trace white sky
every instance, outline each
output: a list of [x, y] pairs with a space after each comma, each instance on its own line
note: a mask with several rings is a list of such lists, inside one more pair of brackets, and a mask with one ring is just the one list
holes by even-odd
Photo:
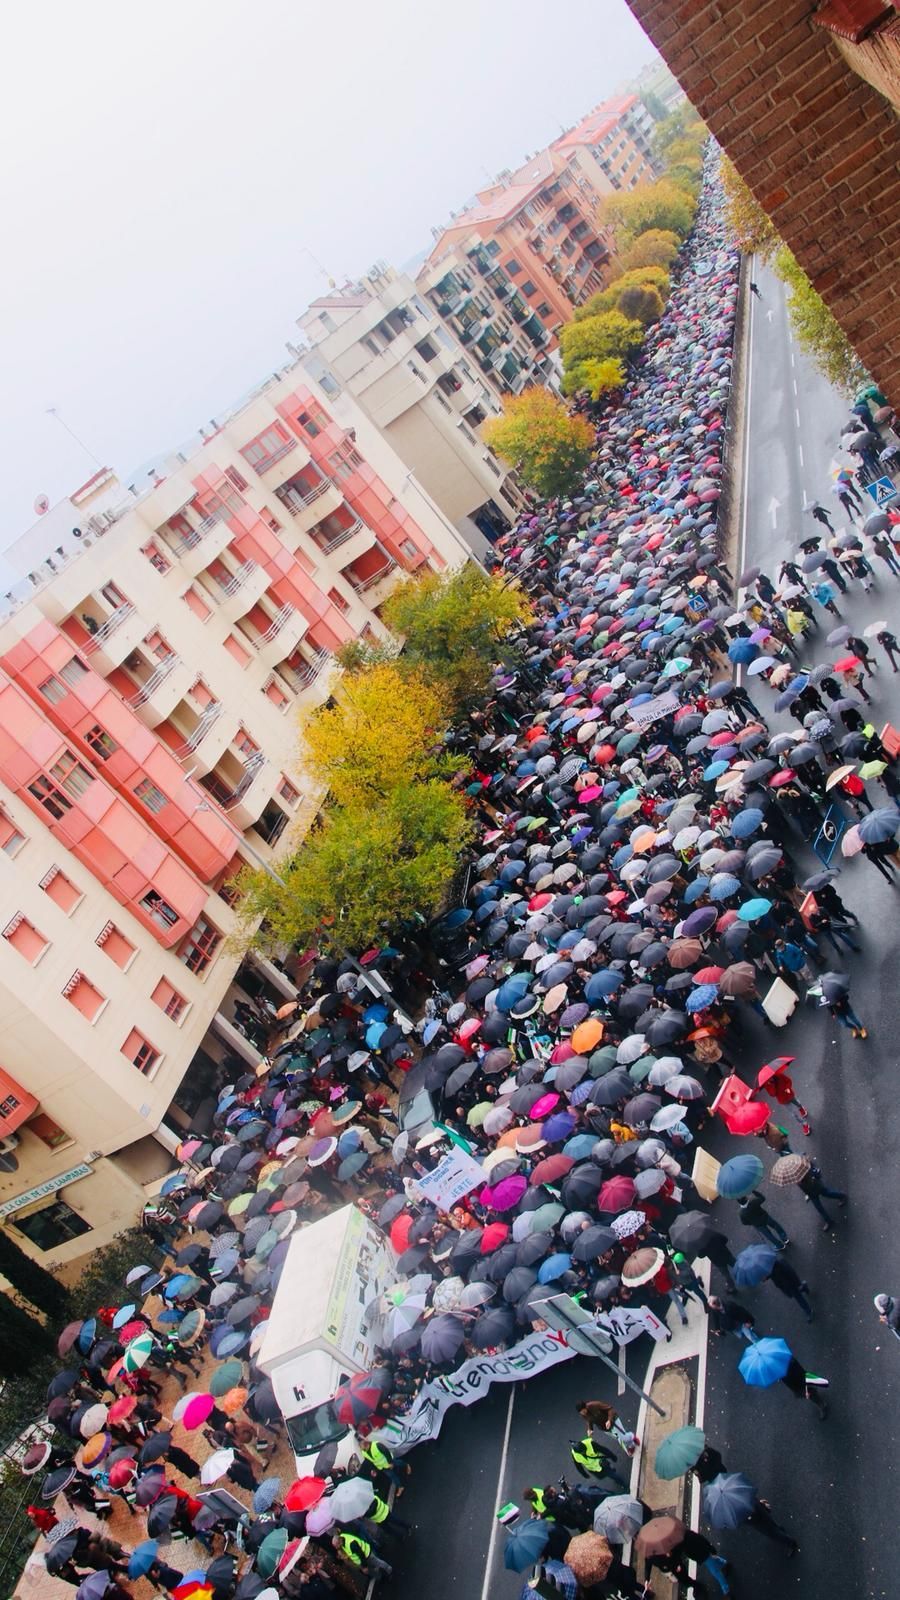
[[362, 272], [381, 256], [398, 265], [430, 244], [430, 232], [503, 166], [514, 166], [654, 58], [654, 51], [621, 0], [342, 0], [338, 5], [300, 0], [47, 0], [6, 9], [0, 83], [0, 206], [4, 243], [0, 264], [0, 434], [3, 462], [0, 549], [30, 525], [38, 492], [56, 501], [94, 469], [45, 409], [53, 404], [98, 458], [124, 472], [180, 441], [285, 358], [284, 341], [296, 337], [295, 317], [326, 286], [307, 249], [338, 279]]

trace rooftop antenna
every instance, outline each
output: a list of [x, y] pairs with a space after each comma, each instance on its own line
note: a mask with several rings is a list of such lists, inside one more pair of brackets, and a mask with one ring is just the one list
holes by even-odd
[[301, 247], [314, 264], [320, 274], [326, 281], [330, 289], [335, 289], [337, 285], [335, 278], [329, 274], [327, 270], [308, 246]]
[[61, 416], [56, 406], [46, 408], [46, 414], [51, 415], [59, 424], [75, 441], [80, 448], [97, 468], [102, 470], [105, 466]]

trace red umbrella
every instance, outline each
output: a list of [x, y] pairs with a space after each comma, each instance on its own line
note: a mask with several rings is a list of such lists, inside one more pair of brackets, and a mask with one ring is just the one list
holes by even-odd
[[796, 1058], [792, 1056], [781, 1056], [773, 1059], [762, 1067], [757, 1078], [757, 1084], [760, 1088], [777, 1076], [785, 1072]]
[[391, 1391], [392, 1383], [389, 1371], [384, 1367], [369, 1373], [356, 1374], [339, 1388], [335, 1396], [335, 1410], [339, 1421], [354, 1426], [372, 1416], [381, 1406], [387, 1393]]
[[395, 1218], [390, 1228], [390, 1241], [395, 1251], [400, 1255], [409, 1247], [409, 1234], [415, 1219], [408, 1213], [404, 1212]]
[[137, 1406], [138, 1402], [135, 1396], [128, 1395], [115, 1400], [110, 1407], [108, 1417], [108, 1422], [114, 1425], [124, 1421], [133, 1413]]
[[557, 1153], [545, 1158], [537, 1164], [531, 1173], [529, 1181], [532, 1186], [555, 1183], [562, 1179], [571, 1169], [574, 1164], [573, 1158]]
[[491, 1253], [502, 1245], [508, 1237], [510, 1230], [507, 1224], [496, 1222], [487, 1225], [484, 1229], [480, 1244], [480, 1254], [486, 1254]]
[[693, 976], [695, 984], [701, 985], [706, 984], [718, 984], [725, 970], [722, 966], [711, 965], [703, 968], [695, 972]]
[[860, 658], [852, 654], [842, 658], [834, 663], [834, 670], [841, 672], [846, 672], [851, 671], [862, 664]]
[[727, 1126], [730, 1132], [736, 1135], [759, 1133], [769, 1120], [769, 1110], [765, 1105], [754, 1101], [746, 1101], [743, 1105], [739, 1106], [725, 1118]]
[[292, 1512], [306, 1511], [318, 1503], [326, 1492], [327, 1484], [325, 1479], [313, 1476], [305, 1476], [294, 1481], [285, 1494], [283, 1503], [286, 1509]]
[[618, 1174], [604, 1183], [599, 1191], [596, 1204], [599, 1211], [616, 1212], [624, 1210], [631, 1206], [636, 1194], [635, 1184], [632, 1179], [623, 1174]]

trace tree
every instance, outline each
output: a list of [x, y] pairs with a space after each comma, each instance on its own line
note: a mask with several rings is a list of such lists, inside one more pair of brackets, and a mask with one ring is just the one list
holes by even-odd
[[243, 897], [239, 914], [250, 944], [265, 951], [307, 947], [313, 943], [343, 951], [363, 949], [382, 940], [415, 914], [429, 916], [438, 910], [458, 864], [459, 854], [473, 833], [464, 798], [447, 783], [435, 779], [422, 784], [401, 784], [376, 805], [358, 803], [326, 812], [321, 826], [309, 835], [284, 871], [284, 888], [261, 869], [245, 869], [238, 882]]
[[658, 122], [652, 133], [652, 145], [657, 160], [665, 164], [671, 158], [672, 146], [677, 147], [687, 140], [694, 148], [701, 148], [708, 137], [708, 131], [692, 105], [683, 100], [675, 109]]
[[611, 310], [621, 310], [627, 316], [620, 303], [622, 294], [628, 289], [650, 287], [658, 291], [661, 301], [667, 296], [670, 285], [669, 275], [663, 266], [638, 267], [622, 273], [611, 281], [606, 288], [595, 294], [574, 311], [574, 321], [583, 321]]
[[624, 249], [643, 232], [650, 230], [663, 230], [674, 233], [680, 238], [686, 237], [692, 225], [696, 206], [693, 197], [667, 179], [662, 178], [653, 183], [638, 185], [635, 189], [606, 197], [600, 208], [599, 219], [602, 225], [613, 228], [618, 248]]
[[624, 272], [647, 266], [656, 266], [667, 268], [673, 263], [678, 253], [680, 243], [678, 235], [670, 231], [659, 229], [648, 229], [640, 234], [623, 252], [619, 258], [619, 264]]
[[759, 204], [731, 161], [723, 156], [720, 163], [720, 173], [725, 199], [725, 214], [726, 222], [735, 242], [745, 254], [758, 254], [762, 260], [767, 261], [781, 248], [780, 235], [769, 217]]
[[667, 148], [665, 162], [665, 178], [694, 196], [698, 195], [703, 173], [703, 142], [693, 137], [687, 136], [674, 139]]
[[26, 1255], [5, 1230], [0, 1229], [0, 1275], [34, 1307], [52, 1319], [61, 1318], [66, 1310], [69, 1296], [65, 1287], [39, 1264]]
[[663, 299], [658, 289], [651, 284], [626, 286], [619, 295], [618, 308], [623, 316], [631, 320], [635, 320], [646, 327], [659, 319], [662, 315], [664, 307]]
[[543, 497], [553, 497], [574, 490], [589, 462], [594, 445], [593, 429], [584, 418], [572, 416], [562, 401], [545, 389], [531, 388], [504, 400], [502, 415], [484, 425], [482, 432], [487, 446], [517, 469], [525, 483]]
[[482, 699], [487, 690], [494, 665], [500, 660], [512, 660], [511, 639], [532, 614], [526, 598], [519, 586], [497, 576], [489, 576], [472, 562], [452, 573], [441, 575], [429, 572], [406, 581], [393, 592], [381, 610], [386, 625], [406, 640], [401, 663], [420, 671], [429, 683], [438, 686], [453, 710], [461, 710]]
[[560, 331], [560, 347], [565, 368], [588, 359], [600, 360], [609, 357], [625, 357], [641, 345], [645, 332], [638, 321], [625, 317], [620, 311], [610, 310], [582, 320], [569, 322]]
[[401, 782], [420, 783], [456, 770], [456, 765], [439, 748], [449, 718], [450, 702], [446, 691], [435, 681], [427, 681], [421, 672], [382, 662], [342, 681], [335, 705], [319, 707], [304, 723], [304, 767], [316, 785], [341, 806], [376, 804]]
[[0, 1293], [0, 1346], [3, 1352], [3, 1368], [4, 1378], [14, 1378], [27, 1374], [32, 1367], [52, 1346], [52, 1334], [35, 1318], [30, 1316], [5, 1294]]
[[787, 306], [793, 330], [801, 347], [808, 351], [825, 377], [850, 396], [869, 375], [843, 330], [790, 251], [783, 245], [777, 252], [774, 262], [775, 270], [788, 287]]
[[567, 394], [585, 391], [597, 402], [604, 394], [612, 392], [623, 386], [626, 380], [626, 372], [623, 362], [617, 358], [608, 358], [599, 361], [590, 360], [580, 362], [563, 378]]

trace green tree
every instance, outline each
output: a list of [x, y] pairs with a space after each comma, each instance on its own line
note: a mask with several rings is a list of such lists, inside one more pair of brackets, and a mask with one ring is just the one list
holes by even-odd
[[725, 199], [725, 216], [727, 225], [737, 245], [745, 254], [758, 254], [763, 261], [770, 260], [780, 248], [782, 242], [776, 228], [730, 160], [723, 156], [720, 163], [720, 173]]
[[52, 1348], [52, 1334], [37, 1319], [29, 1315], [8, 1296], [0, 1292], [0, 1347], [3, 1353], [3, 1373], [5, 1379], [17, 1378], [28, 1373], [37, 1361]]
[[619, 358], [607, 358], [601, 361], [589, 360], [580, 362], [564, 376], [563, 384], [567, 393], [587, 392], [594, 401], [598, 401], [604, 394], [612, 392], [623, 386], [626, 380], [626, 368]]
[[645, 328], [662, 317], [664, 306], [660, 291], [650, 284], [626, 286], [621, 292], [618, 299], [618, 309], [627, 319], [639, 321]]
[[661, 301], [667, 296], [670, 285], [669, 275], [663, 266], [650, 265], [632, 269], [617, 276], [602, 290], [592, 296], [574, 311], [575, 322], [584, 321], [608, 311], [619, 310], [625, 315], [629, 315], [621, 306], [621, 297], [628, 289], [649, 287], [657, 290]]
[[622, 361], [634, 352], [643, 341], [644, 329], [640, 321], [626, 317], [618, 309], [566, 324], [560, 332], [560, 347], [564, 368], [563, 386], [566, 393], [573, 394], [589, 388], [596, 375], [596, 364], [612, 359]]
[[635, 269], [650, 266], [669, 268], [677, 256], [680, 242], [677, 233], [660, 229], [648, 229], [640, 234], [622, 253], [618, 260], [618, 264], [625, 273]]
[[575, 489], [590, 460], [594, 444], [594, 431], [585, 419], [571, 415], [564, 404], [547, 389], [531, 388], [503, 400], [503, 414], [485, 424], [482, 431], [487, 446], [517, 469], [524, 482], [542, 497], [553, 497]]
[[267, 951], [316, 945], [354, 952], [383, 939], [416, 914], [430, 916], [440, 908], [463, 848], [473, 834], [464, 799], [447, 782], [437, 779], [418, 784], [401, 784], [376, 805], [356, 804], [327, 811], [320, 827], [310, 834], [284, 870], [284, 888], [261, 869], [245, 869], [238, 882], [243, 895], [239, 913], [251, 946]]
[[401, 662], [421, 672], [430, 684], [437, 686], [455, 711], [466, 708], [484, 698], [494, 665], [500, 660], [512, 660], [514, 653], [510, 642], [531, 615], [529, 603], [518, 585], [484, 573], [481, 568], [471, 563], [451, 573], [440, 575], [429, 572], [410, 579], [393, 591], [381, 610], [385, 624], [406, 641]]
[[383, 662], [342, 680], [335, 704], [318, 708], [304, 723], [304, 767], [317, 787], [342, 806], [376, 804], [401, 782], [418, 783], [457, 770], [439, 747], [449, 718], [450, 701], [445, 687], [436, 680], [427, 681], [422, 672]]
[[59, 1319], [64, 1315], [68, 1301], [68, 1292], [62, 1284], [23, 1251], [4, 1229], [0, 1228], [0, 1275], [34, 1307], [52, 1319]]
[[601, 224], [612, 228], [618, 249], [623, 250], [645, 231], [662, 230], [674, 233], [680, 238], [685, 238], [692, 226], [696, 205], [692, 196], [666, 178], [662, 178], [653, 183], [638, 185], [635, 189], [615, 194], [602, 202], [599, 214]]
[[833, 384], [849, 396], [870, 376], [843, 330], [790, 251], [783, 246], [777, 253], [774, 260], [775, 270], [788, 287], [787, 307], [793, 329], [799, 344], [810, 354], [824, 376]]
[[687, 140], [692, 146], [702, 148], [708, 136], [707, 128], [689, 102], [683, 101], [657, 124], [652, 133], [652, 145], [657, 161], [666, 164], [672, 157], [673, 146], [677, 148]]

